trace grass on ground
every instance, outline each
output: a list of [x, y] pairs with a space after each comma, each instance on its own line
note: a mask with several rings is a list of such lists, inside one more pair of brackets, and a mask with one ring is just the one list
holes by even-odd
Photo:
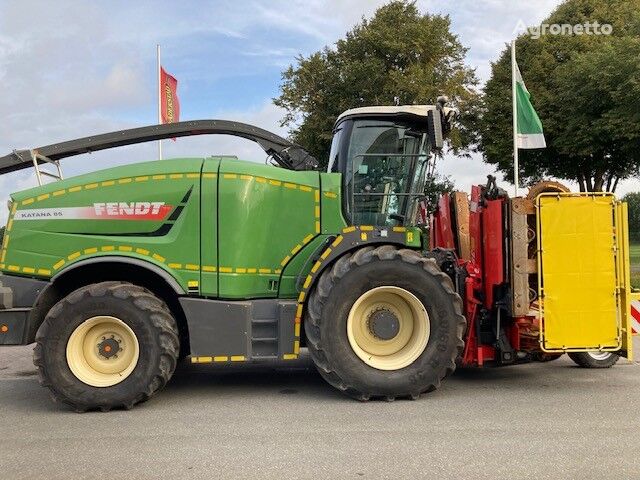
[[630, 245], [630, 255], [631, 277], [631, 283], [634, 288], [640, 288], [640, 243], [634, 243]]

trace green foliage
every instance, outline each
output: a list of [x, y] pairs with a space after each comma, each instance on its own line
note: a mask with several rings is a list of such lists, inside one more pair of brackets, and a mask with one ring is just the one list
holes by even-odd
[[[548, 176], [577, 181], [583, 191], [615, 190], [618, 181], [637, 174], [640, 164], [640, 0], [566, 0], [543, 23], [575, 24], [596, 21], [613, 25], [613, 35], [543, 35], [538, 40], [524, 35], [517, 39], [518, 63], [535, 107], [542, 121], [548, 148], [535, 150], [520, 150], [520, 177], [529, 184]], [[513, 163], [510, 47], [506, 47], [492, 69], [492, 76], [486, 84], [482, 118], [480, 122], [481, 148], [487, 162], [494, 165], [509, 179], [513, 179]]]
[[0, 245], [2, 245], [4, 235], [5, 231], [5, 227], [3, 226], [4, 227], [0, 227]]
[[439, 197], [444, 193], [449, 193], [453, 192], [455, 188], [454, 184], [448, 176], [438, 175], [434, 175], [436, 176], [427, 178], [425, 185], [424, 192], [426, 199], [427, 212], [430, 214], [434, 213]]
[[378, 9], [371, 20], [364, 19], [332, 47], [327, 47], [306, 57], [298, 56], [296, 64], [283, 71], [281, 93], [273, 102], [287, 111], [281, 125], [289, 127], [292, 140], [302, 145], [325, 166], [328, 158], [334, 122], [340, 113], [351, 108], [374, 105], [393, 105], [394, 97], [398, 97], [401, 104], [434, 103], [438, 95], [445, 94], [451, 99], [451, 105], [459, 109], [466, 120], [450, 137], [450, 146], [458, 153], [476, 141], [474, 123], [480, 97], [473, 88], [477, 83], [474, 71], [464, 65], [465, 49], [451, 30], [448, 16], [421, 14], [413, 2], [395, 0]]
[[623, 201], [627, 202], [628, 204], [629, 235], [631, 240], [636, 242], [640, 242], [640, 193], [636, 192], [637, 193], [629, 193], [623, 197]]

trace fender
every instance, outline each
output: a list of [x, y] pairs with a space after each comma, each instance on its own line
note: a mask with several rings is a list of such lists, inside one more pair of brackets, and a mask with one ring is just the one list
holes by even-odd
[[158, 266], [150, 262], [126, 256], [109, 255], [107, 256], [102, 256], [89, 258], [75, 263], [55, 274], [51, 279], [52, 283], [69, 272], [87, 265], [91, 265], [101, 263], [121, 263], [138, 266], [147, 269], [161, 277], [178, 295], [186, 295], [185, 291], [170, 273]]

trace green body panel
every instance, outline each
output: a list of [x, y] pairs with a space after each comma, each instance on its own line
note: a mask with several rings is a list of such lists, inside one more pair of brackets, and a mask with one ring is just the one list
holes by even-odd
[[[89, 257], [118, 255], [137, 258], [154, 264], [170, 273], [187, 290], [190, 282], [199, 281], [200, 231], [200, 174], [203, 159], [179, 159], [167, 161], [158, 161], [118, 167], [53, 183], [12, 195], [13, 207], [7, 227], [8, 239], [5, 243], [0, 263], [0, 270], [10, 273], [48, 278]], [[113, 218], [107, 214], [108, 203], [112, 214], [136, 213], [130, 209], [141, 206], [140, 214], [153, 202], [163, 203], [168, 212], [163, 217], [137, 220], [144, 215], [131, 215], [131, 219]], [[179, 216], [172, 220], [169, 216], [182, 206]], [[101, 215], [96, 215], [96, 204], [101, 205]], [[126, 203], [122, 212], [119, 207], [120, 202]], [[167, 233], [157, 234], [163, 227]]]
[[300, 276], [303, 280], [312, 268], [313, 264], [309, 259], [314, 253], [321, 253], [321, 249], [329, 235], [321, 234], [308, 243], [289, 263], [284, 270], [281, 279], [279, 296], [283, 298], [292, 298], [297, 297], [298, 293], [296, 286], [296, 281]]
[[274, 297], [278, 295], [280, 277], [283, 269], [302, 248], [320, 233], [320, 204], [319, 173], [310, 171], [298, 172], [252, 163], [226, 159], [221, 162], [218, 181], [219, 195], [218, 225], [219, 231], [219, 296], [226, 298], [241, 298]]
[[202, 293], [208, 296], [216, 297], [218, 293], [218, 275], [217, 271], [218, 263], [218, 218], [217, 214], [218, 208], [218, 172], [220, 160], [215, 158], [205, 160], [202, 170], [201, 195], [201, 236], [200, 240], [201, 262], [200, 260], [201, 269], [200, 288]]
[[[341, 175], [308, 171], [295, 171], [227, 158], [158, 160], [119, 167], [72, 178], [15, 194], [0, 259], [0, 272], [47, 279], [63, 272], [76, 263], [89, 258], [114, 256], [135, 258], [153, 264], [169, 273], [191, 295], [237, 299], [260, 298], [293, 298], [297, 296], [296, 279], [311, 269], [310, 256], [317, 253], [328, 236], [339, 234], [346, 225], [341, 206]], [[412, 239], [408, 229], [407, 246], [420, 247], [419, 230]]]
[[347, 224], [346, 220], [343, 218], [342, 209], [342, 195], [341, 191], [342, 175], [338, 173], [320, 173], [321, 183], [323, 193], [322, 198], [322, 232], [326, 234], [334, 234], [341, 231]]

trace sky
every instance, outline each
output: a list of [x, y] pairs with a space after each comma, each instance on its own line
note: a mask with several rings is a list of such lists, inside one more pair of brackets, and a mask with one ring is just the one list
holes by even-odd
[[[385, 0], [274, 0], [146, 1], [0, 0], [0, 155], [18, 148], [30, 148], [105, 132], [157, 123], [156, 44], [162, 45], [162, 66], [178, 79], [182, 120], [209, 118], [235, 120], [253, 124], [282, 135], [287, 132], [278, 124], [284, 113], [272, 104], [272, 98], [278, 96], [282, 71], [300, 55], [305, 56], [335, 42], [364, 17], [370, 17]], [[537, 26], [560, 2], [556, 0], [417, 0], [419, 10], [450, 15], [453, 29], [468, 50], [467, 60], [483, 83], [489, 78], [491, 65], [513, 37], [519, 22]], [[206, 136], [164, 142], [164, 157], [203, 156], [226, 154], [261, 162], [265, 160], [263, 151], [251, 142], [224, 136]], [[157, 145], [149, 143], [69, 158], [62, 163], [66, 177], [116, 165], [157, 158]], [[481, 183], [492, 170], [477, 154], [470, 159], [448, 156], [439, 165], [439, 172], [452, 177], [458, 189], [468, 191], [473, 183]], [[4, 203], [10, 193], [36, 185], [32, 171], [28, 170], [0, 177], [0, 202]], [[623, 183], [618, 193], [638, 189], [637, 179]], [[7, 211], [0, 204], [0, 225], [6, 221]]]

